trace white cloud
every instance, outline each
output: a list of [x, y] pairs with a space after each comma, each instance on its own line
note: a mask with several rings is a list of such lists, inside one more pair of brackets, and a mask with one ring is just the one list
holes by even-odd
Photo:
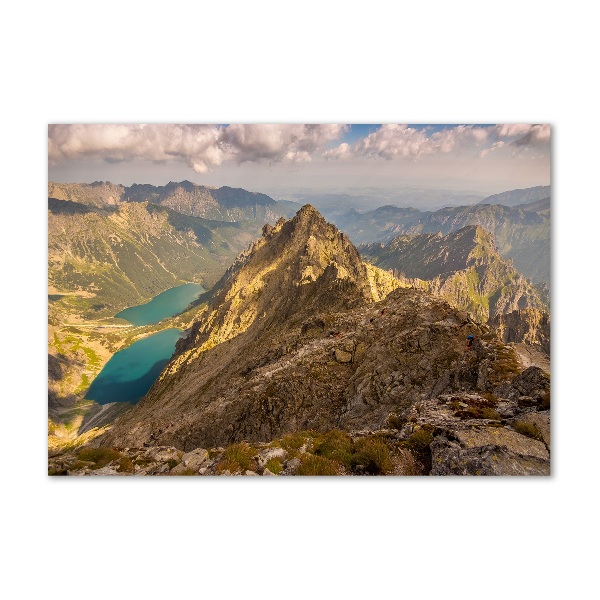
[[73, 125], [49, 125], [49, 162], [54, 165], [64, 159], [71, 159], [85, 157], [96, 157], [115, 162], [139, 159], [143, 160], [160, 161], [183, 160], [197, 172], [207, 172], [211, 167], [219, 165], [227, 158], [219, 143], [219, 129], [211, 125], [184, 125], [77, 124]]
[[516, 124], [489, 126], [459, 125], [435, 132], [428, 137], [425, 130], [398, 124], [387, 124], [350, 146], [345, 143], [326, 152], [324, 157], [335, 159], [345, 159], [365, 157], [370, 158], [383, 158], [389, 160], [397, 158], [418, 159], [428, 155], [456, 153], [466, 153], [474, 158], [481, 158], [508, 145], [515, 147], [542, 146], [548, 145], [550, 138], [550, 127], [546, 125]]
[[505, 145], [505, 142], [501, 140], [494, 142], [490, 147], [486, 148], [479, 153], [479, 157], [483, 158], [489, 154], [489, 153], [501, 148]]
[[416, 160], [427, 156], [452, 154], [479, 159], [499, 150], [504, 153], [511, 147], [514, 157], [529, 156], [533, 151], [547, 153], [549, 149], [550, 125], [522, 124], [507, 124], [491, 126], [459, 125], [430, 134], [424, 129], [401, 124], [385, 124], [375, 131], [351, 144], [340, 141], [350, 126], [338, 124], [236, 124], [226, 125], [152, 124], [71, 124], [72, 125], [49, 125], [48, 153], [50, 165], [87, 158], [99, 159], [114, 163], [136, 160], [164, 163], [175, 162], [186, 165], [198, 173], [208, 173], [228, 161], [235, 164], [263, 162], [276, 163], [310, 163], [316, 158], [332, 159], [341, 162], [362, 158], [391, 160], [395, 159]]
[[489, 140], [489, 131], [487, 128], [468, 125], [460, 125], [453, 128], [440, 131], [433, 134], [427, 141], [427, 153], [440, 152], [446, 153], [458, 149], [462, 149], [471, 145], [480, 146]]
[[511, 140], [511, 144], [517, 146], [537, 146], [549, 144], [551, 135], [551, 129], [549, 125], [545, 124], [506, 124], [502, 125], [498, 125], [493, 129], [498, 138], [507, 139]]
[[423, 152], [427, 142], [427, 138], [424, 132], [404, 125], [394, 124], [384, 124], [377, 130], [356, 143], [354, 147], [356, 154], [372, 157], [381, 157], [389, 160], [397, 157], [412, 158], [420, 156]]
[[264, 159], [279, 161], [285, 159], [297, 162], [309, 162], [313, 154], [324, 150], [330, 142], [339, 139], [348, 129], [347, 125], [260, 124], [253, 125], [235, 124], [226, 127], [223, 131], [223, 139], [230, 149], [233, 158], [239, 163]]
[[340, 160], [353, 158], [354, 156], [352, 148], [348, 143], [344, 142], [338, 146], [330, 149], [324, 152], [324, 157], [330, 159], [340, 159]]
[[205, 173], [228, 160], [234, 160], [239, 163], [265, 160], [278, 161], [309, 162], [312, 154], [324, 150], [331, 142], [340, 138], [349, 127], [345, 125], [240, 125], [218, 126], [214, 125], [140, 124], [76, 124], [72, 125], [49, 125], [48, 162], [53, 165], [65, 160], [86, 157], [95, 157], [114, 162], [134, 160], [169, 161], [179, 161], [187, 164], [197, 173]]
[[490, 133], [487, 128], [468, 125], [462, 125], [436, 132], [428, 137], [425, 130], [398, 124], [384, 124], [378, 129], [351, 146], [344, 144], [325, 153], [325, 157], [343, 159], [354, 157], [383, 158], [388, 160], [397, 158], [416, 159], [426, 155], [441, 153], [448, 153], [466, 148], [470, 146], [479, 146], [488, 141]]

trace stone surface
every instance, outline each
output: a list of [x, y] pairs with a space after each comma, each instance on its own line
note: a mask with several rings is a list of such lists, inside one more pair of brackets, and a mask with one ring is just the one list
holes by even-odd
[[523, 456], [512, 452], [503, 446], [490, 445], [486, 446], [476, 446], [466, 448], [457, 443], [439, 436], [431, 445], [432, 455], [432, 466], [431, 475], [493, 475], [497, 476], [516, 475], [550, 475], [549, 461], [527, 455]]
[[350, 363], [352, 360], [352, 353], [341, 349], [335, 349], [335, 359], [340, 363]]
[[207, 461], [209, 457], [208, 451], [202, 448], [198, 448], [190, 452], [183, 454], [182, 459], [182, 464], [187, 468], [197, 471], [203, 463]]
[[519, 416], [519, 421], [534, 424], [541, 434], [544, 442], [549, 448], [550, 444], [551, 431], [550, 422], [550, 411], [545, 411], [541, 412], [534, 412]]
[[148, 448], [145, 455], [150, 459], [159, 462], [170, 460], [175, 460], [180, 461], [183, 454], [182, 450], [172, 447], [168, 447], [158, 446]]
[[269, 448], [264, 450], [259, 453], [256, 457], [257, 462], [260, 468], [263, 468], [269, 460], [275, 458], [279, 459], [283, 459], [287, 456], [287, 452], [284, 448]]
[[117, 475], [122, 475], [117, 471], [116, 467], [106, 466], [99, 469], [91, 470], [88, 471], [84, 474], [92, 476], [101, 476], [108, 475], [112, 476]]
[[285, 470], [286, 474], [293, 474], [296, 470], [301, 464], [301, 462], [298, 458], [294, 458], [290, 460], [288, 460], [285, 464]]
[[475, 448], [489, 446], [503, 447], [517, 455], [534, 457], [543, 460], [548, 460], [549, 456], [546, 448], [543, 443], [502, 427], [488, 427], [486, 428], [473, 428], [462, 430], [457, 430], [452, 432], [457, 440], [461, 443], [464, 448]]

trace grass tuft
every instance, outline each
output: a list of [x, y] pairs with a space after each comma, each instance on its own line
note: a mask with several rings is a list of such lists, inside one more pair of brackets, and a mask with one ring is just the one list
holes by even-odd
[[112, 448], [104, 448], [106, 447], [95, 448], [87, 447], [80, 450], [77, 456], [78, 460], [81, 461], [95, 463], [89, 468], [96, 469], [102, 468], [113, 461], [119, 459], [123, 456], [120, 452]]
[[304, 454], [302, 460], [302, 461], [295, 474], [302, 476], [334, 476], [340, 474], [341, 466], [336, 462], [323, 457], [311, 454]]
[[133, 473], [134, 471], [134, 465], [132, 461], [129, 457], [124, 457], [119, 460], [119, 466], [117, 470], [119, 472], [129, 473]]
[[366, 473], [373, 475], [383, 475], [389, 472], [393, 467], [390, 457], [390, 453], [388, 445], [382, 440], [374, 437], [367, 437], [357, 441], [355, 447], [355, 454], [352, 458], [352, 461], [355, 466], [362, 465]]
[[347, 433], [337, 430], [333, 430], [323, 435], [316, 437], [313, 442], [313, 450], [314, 454], [341, 463], [347, 468], [351, 468], [353, 463], [353, 441]]
[[512, 425], [514, 430], [523, 435], [539, 441], [543, 441], [543, 437], [540, 431], [535, 424], [523, 421], [515, 421]]
[[278, 474], [284, 469], [280, 460], [276, 458], [272, 458], [267, 461], [267, 462], [265, 466], [270, 472], [277, 475]]
[[222, 459], [217, 466], [217, 471], [221, 473], [228, 469], [232, 473], [244, 472], [254, 465], [253, 457], [257, 454], [257, 450], [253, 448], [246, 442], [241, 442], [227, 447], [224, 452]]

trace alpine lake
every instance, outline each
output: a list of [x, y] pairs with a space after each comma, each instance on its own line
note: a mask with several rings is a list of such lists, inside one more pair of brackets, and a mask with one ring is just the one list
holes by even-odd
[[[134, 404], [145, 395], [173, 354], [177, 341], [184, 333], [181, 329], [169, 328], [139, 340], [113, 355], [92, 383], [85, 397], [102, 405], [117, 402], [127, 402]], [[155, 324], [165, 319], [182, 313], [192, 301], [205, 291], [200, 284], [189, 283], [169, 289], [153, 298], [150, 302], [128, 308], [114, 316], [124, 319], [136, 326]]]

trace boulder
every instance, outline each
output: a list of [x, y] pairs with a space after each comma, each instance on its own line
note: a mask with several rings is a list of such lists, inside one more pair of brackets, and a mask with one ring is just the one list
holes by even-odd
[[194, 450], [184, 454], [183, 455], [181, 460], [183, 465], [187, 468], [192, 469], [197, 472], [202, 465], [208, 460], [209, 456], [208, 451], [202, 448], [198, 448]]
[[144, 454], [144, 458], [145, 457], [157, 462], [165, 462], [169, 460], [175, 460], [180, 461], [183, 454], [183, 452], [173, 447], [159, 446], [155, 446], [153, 447], [149, 447]]
[[335, 350], [335, 358], [337, 362], [342, 363], [350, 363], [352, 360], [352, 353], [345, 350], [339, 348]]
[[293, 474], [301, 464], [300, 460], [296, 458], [293, 458], [285, 463], [284, 468], [285, 466], [285, 471], [283, 471], [287, 474]]
[[431, 475], [550, 475], [550, 463], [548, 451], [543, 443], [502, 427], [471, 427], [460, 430], [448, 431], [436, 437], [430, 446], [432, 454], [432, 466]]
[[493, 445], [479, 446], [467, 448], [456, 442], [438, 436], [431, 445], [432, 457], [432, 466], [431, 475], [492, 475], [496, 476], [533, 475], [550, 475], [550, 461], [533, 456], [516, 454], [505, 447]]
[[550, 425], [550, 411], [545, 411], [541, 412], [533, 412], [518, 416], [518, 420], [524, 422], [533, 424], [537, 428], [541, 435], [545, 444], [549, 447], [550, 443], [551, 426]]
[[548, 377], [541, 368], [534, 366], [530, 366], [513, 379], [512, 385], [521, 395], [526, 396], [539, 397], [550, 390], [550, 382]]
[[274, 447], [276, 448], [268, 448], [260, 452], [256, 457], [257, 462], [260, 468], [263, 468], [269, 460], [274, 458], [283, 459], [287, 456], [287, 451], [282, 448]]

